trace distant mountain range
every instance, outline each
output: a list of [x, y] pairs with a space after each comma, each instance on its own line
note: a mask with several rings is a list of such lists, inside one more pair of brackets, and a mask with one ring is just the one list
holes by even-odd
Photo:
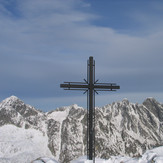
[[[56, 110], [44, 113], [25, 103], [15, 96], [11, 96], [0, 103], [0, 162], [5, 163], [7, 162], [18, 163], [24, 159], [23, 163], [28, 163], [37, 158], [45, 156], [53, 157], [62, 163], [68, 163], [72, 160], [81, 156], [86, 155], [86, 137], [87, 121], [86, 117], [87, 110], [77, 105], [73, 105], [66, 107], [57, 108]], [[98, 157], [107, 159], [111, 156], [120, 155], [135, 156], [140, 156], [148, 149], [163, 145], [163, 104], [159, 103], [153, 98], [148, 98], [141, 104], [137, 104], [131, 103], [126, 99], [120, 102], [116, 102], [107, 105], [101, 108], [96, 108], [96, 147], [96, 156]]]

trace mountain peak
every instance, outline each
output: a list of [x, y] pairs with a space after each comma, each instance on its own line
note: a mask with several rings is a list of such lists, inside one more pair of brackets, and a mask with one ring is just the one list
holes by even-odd
[[145, 106], [145, 104], [154, 103], [158, 103], [155, 98], [151, 97], [149, 97], [145, 99], [143, 103]]
[[16, 96], [13, 95], [7, 98], [5, 99], [7, 100], [14, 101], [21, 100]]
[[123, 104], [128, 105], [129, 105], [129, 100], [126, 98], [125, 97], [122, 101]]
[[11, 96], [7, 98], [0, 103], [0, 108], [10, 108], [14, 109], [22, 115], [26, 117], [27, 116], [33, 115], [37, 115], [38, 114], [38, 110], [37, 110], [33, 107], [27, 104], [26, 104], [21, 100], [17, 97], [15, 96]]
[[20, 99], [16, 96], [13, 95], [9, 97], [3, 100], [13, 100], [14, 101]]
[[18, 102], [23, 103], [23, 101], [22, 101], [17, 97], [13, 95], [9, 97], [2, 101], [0, 105], [2, 107], [8, 106], [12, 106], [13, 104]]

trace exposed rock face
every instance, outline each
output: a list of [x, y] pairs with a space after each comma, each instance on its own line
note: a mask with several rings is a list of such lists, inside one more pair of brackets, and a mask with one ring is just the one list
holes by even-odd
[[86, 114], [86, 110], [76, 105], [72, 105], [72, 106], [61, 108], [59, 108], [52, 112], [48, 113], [47, 114], [47, 119], [48, 119], [47, 123], [49, 127], [48, 130], [49, 142], [49, 146], [56, 158], [62, 162], [68, 162], [79, 156], [84, 155], [84, 149], [86, 144], [84, 142], [83, 135], [85, 134], [83, 131], [83, 126], [84, 126], [82, 122], [83, 119]]
[[37, 110], [33, 107], [31, 106], [26, 104], [22, 101], [16, 97], [14, 96], [12, 96], [4, 100], [0, 103], [0, 126], [7, 124], [13, 124], [18, 127], [23, 127], [23, 125], [26, 129], [30, 127], [31, 127], [42, 130], [42, 122], [45, 121], [45, 116], [43, 112]]
[[126, 99], [121, 102], [114, 103], [106, 106], [102, 108], [96, 108], [96, 117], [97, 115], [96, 122], [96, 134], [97, 148], [98, 155], [105, 158], [111, 155], [115, 155], [122, 154], [120, 155], [138, 156], [142, 154], [145, 150], [157, 146], [162, 145], [163, 135], [162, 128], [163, 130], [162, 122], [159, 114], [157, 113], [163, 111], [162, 105], [157, 102], [153, 99], [148, 99], [144, 101], [143, 105], [133, 104], [129, 103]]
[[[145, 150], [158, 146], [163, 145], [163, 105], [159, 103], [153, 98], [148, 98], [141, 104], [136, 104], [130, 103], [126, 98], [121, 102], [115, 102], [111, 104], [105, 106], [101, 108], [96, 108], [96, 153], [97, 157], [105, 158], [106, 159], [113, 155], [119, 155], [137, 156], [142, 155]], [[26, 104], [14, 96], [10, 97], [0, 103], [0, 126], [7, 124], [12, 124], [19, 127], [28, 129], [29, 128], [33, 128], [47, 134], [49, 140], [48, 146], [50, 150], [56, 159], [63, 163], [67, 163], [74, 159], [86, 154], [86, 110], [76, 105], [65, 107], [59, 108], [53, 111], [45, 113], [37, 110], [31, 106]]]

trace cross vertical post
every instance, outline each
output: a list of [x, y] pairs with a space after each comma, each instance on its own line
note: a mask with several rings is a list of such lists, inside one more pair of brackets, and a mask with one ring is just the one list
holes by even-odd
[[90, 56], [88, 61], [87, 68], [87, 80], [84, 79], [85, 82], [64, 82], [64, 84], [60, 84], [60, 87], [65, 89], [66, 90], [79, 90], [87, 92], [87, 132], [87, 156], [89, 160], [93, 160], [94, 163], [95, 161], [95, 93], [97, 93], [97, 91], [116, 91], [116, 89], [120, 89], [120, 86], [118, 86], [114, 83], [97, 83], [98, 79], [96, 82], [95, 79], [95, 61], [94, 61], [92, 56]]
[[93, 63], [95, 63], [92, 56], [91, 58], [90, 56], [88, 64], [89, 71], [88, 82], [89, 86], [88, 88], [89, 98], [88, 103], [89, 101], [88, 116], [89, 114], [88, 119], [88, 125], [90, 126], [87, 126], [88, 134], [87, 140], [88, 146], [87, 152], [88, 154], [88, 158], [89, 160], [93, 160], [95, 156], [94, 157], [95, 151], [95, 146], [94, 142], [95, 142], [94, 138], [95, 130], [95, 126], [94, 121], [95, 123], [95, 109], [94, 92], [94, 84], [95, 80], [94, 82], [95, 77], [94, 68], [95, 64]]

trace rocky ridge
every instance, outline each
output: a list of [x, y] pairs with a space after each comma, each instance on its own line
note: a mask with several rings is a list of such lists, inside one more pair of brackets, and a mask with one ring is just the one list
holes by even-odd
[[[120, 102], [116, 102], [107, 105], [101, 108], [96, 108], [96, 153], [97, 157], [108, 159], [111, 156], [116, 155], [139, 156], [143, 154], [146, 150], [155, 147], [163, 145], [163, 105], [158, 102], [153, 98], [148, 98], [141, 104], [137, 104], [131, 103], [126, 99]], [[15, 96], [11, 96], [0, 103], [0, 126], [11, 124], [16, 126], [20, 128], [29, 129], [33, 129], [41, 131], [43, 134], [48, 136], [48, 146], [55, 159], [62, 163], [67, 163], [74, 159], [86, 154], [86, 109], [83, 108], [76, 105], [72, 105], [67, 107], [62, 107], [50, 112], [45, 113], [38, 110], [31, 106], [26, 104]]]

